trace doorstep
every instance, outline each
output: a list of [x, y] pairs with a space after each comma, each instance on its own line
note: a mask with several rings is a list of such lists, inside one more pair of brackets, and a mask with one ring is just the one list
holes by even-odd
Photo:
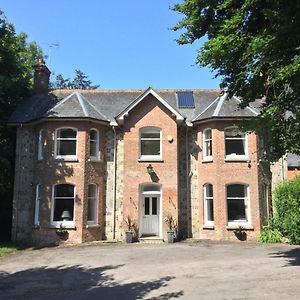
[[149, 236], [147, 237], [140, 237], [139, 240], [140, 243], [157, 244], [161, 244], [165, 242], [164, 241], [162, 238], [155, 236]]

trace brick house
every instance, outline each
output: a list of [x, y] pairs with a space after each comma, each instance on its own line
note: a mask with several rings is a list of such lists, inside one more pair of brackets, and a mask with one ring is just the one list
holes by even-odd
[[56, 231], [61, 225], [68, 230], [68, 238], [66, 242], [77, 243], [107, 239], [118, 240], [124, 238], [125, 220], [129, 217], [135, 225], [138, 238], [165, 239], [168, 228], [164, 220], [171, 216], [176, 219], [178, 238], [190, 237], [202, 239], [236, 240], [233, 230], [241, 226], [247, 231], [247, 240], [256, 240], [268, 213], [268, 192], [270, 188], [270, 178], [268, 170], [259, 161], [259, 138], [253, 133], [242, 132], [236, 127], [241, 120], [252, 118], [258, 115], [258, 102], [242, 110], [238, 108], [240, 101], [238, 97], [229, 98], [228, 93], [217, 90], [155, 90], [150, 87], [145, 90], [57, 90], [48, 92], [50, 70], [40, 61], [35, 70], [35, 94], [19, 106], [10, 119], [9, 124], [17, 127], [16, 165], [13, 207], [13, 240], [26, 240], [38, 244], [51, 244], [59, 241]]

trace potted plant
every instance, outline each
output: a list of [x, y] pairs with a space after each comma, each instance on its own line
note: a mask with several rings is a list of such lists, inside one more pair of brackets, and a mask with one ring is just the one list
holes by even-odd
[[67, 240], [69, 236], [69, 234], [67, 230], [62, 224], [63, 223], [61, 223], [59, 228], [57, 230], [56, 228], [56, 233], [58, 237], [62, 240]]
[[164, 218], [164, 222], [167, 224], [168, 228], [167, 235], [167, 239], [168, 243], [174, 243], [174, 240], [176, 236], [177, 222], [177, 220], [172, 216], [170, 215]]
[[237, 238], [241, 241], [245, 241], [247, 239], [247, 235], [243, 227], [241, 226], [238, 227], [238, 228], [234, 230], [234, 233]]
[[128, 217], [124, 219], [124, 222], [127, 228], [126, 227], [125, 234], [125, 242], [128, 243], [132, 243], [134, 235], [135, 235], [135, 224], [131, 218], [130, 216], [126, 216]]

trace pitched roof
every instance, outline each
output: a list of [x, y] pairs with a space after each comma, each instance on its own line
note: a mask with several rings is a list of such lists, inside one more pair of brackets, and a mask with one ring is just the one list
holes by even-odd
[[[221, 118], [224, 117], [254, 117], [259, 113], [258, 109], [253, 107], [248, 107], [244, 109], [239, 109], [240, 100], [236, 97], [228, 98], [227, 93], [222, 94], [220, 90], [155, 90], [149, 88], [145, 90], [55, 90], [50, 92], [46, 95], [35, 95], [20, 104], [9, 120], [9, 123], [17, 124], [20, 123], [26, 123], [45, 118], [85, 118], [98, 120], [106, 122], [113, 122], [116, 118], [120, 123], [125, 114], [130, 113], [131, 109], [146, 98], [150, 93], [170, 111], [176, 116], [177, 120], [195, 121], [196, 122], [215, 117]], [[193, 92], [195, 108], [179, 108], [177, 103], [176, 92], [181, 92], [184, 91]]]
[[287, 155], [287, 163], [288, 167], [300, 167], [300, 156], [295, 154], [289, 153]]
[[241, 101], [238, 97], [234, 96], [230, 98], [228, 96], [228, 92], [224, 92], [223, 94], [218, 95], [218, 97], [213, 101], [191, 121], [195, 122], [211, 118], [233, 117], [239, 118], [244, 117], [255, 117], [259, 114], [259, 110], [249, 105], [242, 109], [239, 108]]

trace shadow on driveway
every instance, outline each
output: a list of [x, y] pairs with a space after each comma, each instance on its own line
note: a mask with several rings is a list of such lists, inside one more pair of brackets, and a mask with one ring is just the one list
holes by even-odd
[[271, 257], [279, 258], [283, 258], [287, 259], [288, 263], [286, 266], [300, 266], [300, 248], [296, 248], [286, 251], [284, 251], [273, 253], [270, 254]]
[[[54, 268], [43, 267], [25, 270], [11, 274], [4, 272], [0, 272], [0, 291], [1, 289], [0, 299], [70, 299], [85, 299], [91, 297], [95, 299], [143, 299], [152, 291], [168, 285], [169, 282], [175, 278], [170, 276], [160, 278], [156, 280], [152, 281], [132, 282], [128, 283], [116, 282], [113, 275], [109, 275], [110, 271], [125, 266], [119, 265], [114, 266], [110, 265], [97, 268], [86, 268], [76, 265], [71, 267], [61, 266]], [[178, 298], [183, 295], [183, 291], [177, 292], [165, 293], [150, 299], [165, 299]]]

